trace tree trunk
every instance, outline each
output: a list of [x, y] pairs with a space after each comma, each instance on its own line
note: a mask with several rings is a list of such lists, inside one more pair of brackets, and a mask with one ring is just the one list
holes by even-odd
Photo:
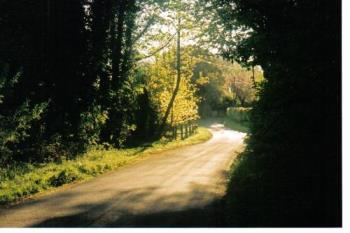
[[177, 76], [175, 88], [174, 90], [171, 98], [168, 105], [159, 130], [159, 134], [160, 136], [163, 132], [166, 125], [166, 122], [169, 116], [170, 112], [172, 108], [177, 94], [179, 90], [181, 78], [181, 50], [180, 52], [181, 46], [181, 27], [180, 29], [181, 20], [182, 19], [178, 18], [177, 38]]
[[[113, 21], [112, 19], [111, 26], [111, 37], [112, 59], [112, 89], [117, 90], [120, 84], [121, 74], [120, 70], [121, 72], [122, 51], [124, 32], [125, 11], [126, 9], [125, 4], [120, 4], [116, 14], [117, 20], [117, 24], [114, 19]], [[117, 25], [114, 24], [116, 23]]]

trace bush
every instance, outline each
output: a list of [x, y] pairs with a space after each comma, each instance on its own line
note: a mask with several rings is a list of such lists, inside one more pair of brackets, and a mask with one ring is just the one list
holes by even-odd
[[228, 118], [234, 121], [243, 122], [248, 122], [249, 120], [249, 113], [251, 109], [252, 108], [238, 107], [228, 107], [226, 111], [226, 114]]
[[67, 169], [65, 169], [56, 175], [53, 175], [49, 180], [50, 185], [56, 187], [60, 186], [64, 184], [70, 183], [78, 179], [78, 177], [77, 172], [72, 171], [74, 170]]
[[31, 128], [33, 122], [40, 120], [43, 113], [46, 109], [48, 105], [47, 102], [31, 106], [29, 101], [25, 101], [15, 112], [9, 113], [6, 115], [0, 115], [0, 164], [6, 164], [10, 162], [13, 158], [13, 154], [17, 152], [16, 148], [22, 143], [30, 136], [28, 132]]

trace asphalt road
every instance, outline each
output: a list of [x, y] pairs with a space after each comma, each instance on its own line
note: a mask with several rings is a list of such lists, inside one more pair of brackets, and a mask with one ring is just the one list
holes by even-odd
[[0, 227], [6, 227], [154, 227], [191, 227], [219, 226], [223, 224], [220, 214], [220, 201], [224, 194], [228, 168], [239, 150], [243, 149], [243, 141], [245, 134], [227, 129], [219, 124], [213, 124], [210, 128], [213, 134], [212, 138], [204, 143], [168, 151], [153, 155], [146, 159], [135, 164], [101, 176], [87, 182], [80, 184], [12, 206], [0, 209]]

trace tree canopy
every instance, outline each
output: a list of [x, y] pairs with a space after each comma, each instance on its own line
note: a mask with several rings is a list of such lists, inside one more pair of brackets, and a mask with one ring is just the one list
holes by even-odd
[[[206, 4], [207, 8], [216, 11], [220, 16], [217, 23], [228, 32], [234, 29], [244, 32], [244, 36], [235, 35], [239, 38], [223, 45], [221, 53], [229, 59], [233, 59], [247, 66], [259, 64], [264, 71], [265, 80], [261, 85], [257, 100], [251, 113], [251, 131], [245, 156], [237, 169], [236, 176], [232, 179], [231, 200], [232, 215], [230, 221], [245, 226], [339, 226], [341, 211], [341, 193], [340, 189], [341, 175], [341, 113], [340, 18], [340, 1], [277, 1], [216, 0]], [[216, 40], [217, 45], [221, 45], [223, 40]], [[246, 211], [253, 206], [255, 211]], [[226, 35], [223, 41], [231, 39]], [[242, 174], [252, 174], [248, 177]]]
[[[196, 1], [188, 1], [174, 0], [170, 1], [150, 0], [146, 1], [130, 0], [121, 2], [109, 0], [94, 1], [90, 0], [66, 0], [62, 1], [42, 0], [33, 3], [29, 1], [10, 1], [2, 0], [1, 5], [0, 27], [2, 32], [0, 38], [0, 81], [1, 150], [1, 161], [8, 164], [11, 160], [36, 161], [54, 160], [58, 154], [73, 155], [85, 150], [91, 145], [104, 144], [121, 147], [142, 131], [142, 127], [154, 128], [161, 136], [164, 126], [197, 119], [198, 115], [198, 105], [201, 93], [197, 92], [198, 86], [192, 78], [194, 66], [198, 66], [198, 61], [194, 61], [191, 46], [199, 41], [201, 34], [192, 9], [199, 9]], [[138, 119], [143, 110], [149, 113], [147, 126], [142, 126]], [[148, 138], [152, 132], [143, 132], [144, 137]]]
[[227, 207], [230, 215], [227, 221], [234, 226], [340, 226], [341, 218], [341, 59], [340, 1], [266, 0], [127, 0], [120, 1], [108, 0], [0, 0], [0, 164], [4, 167], [19, 162], [35, 163], [52, 161], [59, 162], [61, 156], [70, 159], [92, 146], [123, 147], [136, 140], [144, 141], [162, 137], [169, 126], [211, 115], [213, 111], [224, 114], [226, 108], [235, 106], [252, 107], [250, 114], [250, 131], [245, 152], [239, 157], [229, 188]]

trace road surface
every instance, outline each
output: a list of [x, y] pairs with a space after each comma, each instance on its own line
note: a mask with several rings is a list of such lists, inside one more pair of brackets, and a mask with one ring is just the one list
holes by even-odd
[[54, 193], [42, 196], [13, 206], [0, 209], [0, 227], [7, 227], [130, 227], [165, 226], [169, 227], [190, 226], [217, 226], [221, 224], [220, 215], [216, 206], [225, 193], [226, 176], [230, 165], [239, 150], [243, 149], [243, 141], [245, 134], [227, 129], [218, 123], [210, 126], [213, 136], [210, 140], [204, 143], [185, 147], [156, 154], [135, 164], [101, 176], [84, 183], [78, 184]]

